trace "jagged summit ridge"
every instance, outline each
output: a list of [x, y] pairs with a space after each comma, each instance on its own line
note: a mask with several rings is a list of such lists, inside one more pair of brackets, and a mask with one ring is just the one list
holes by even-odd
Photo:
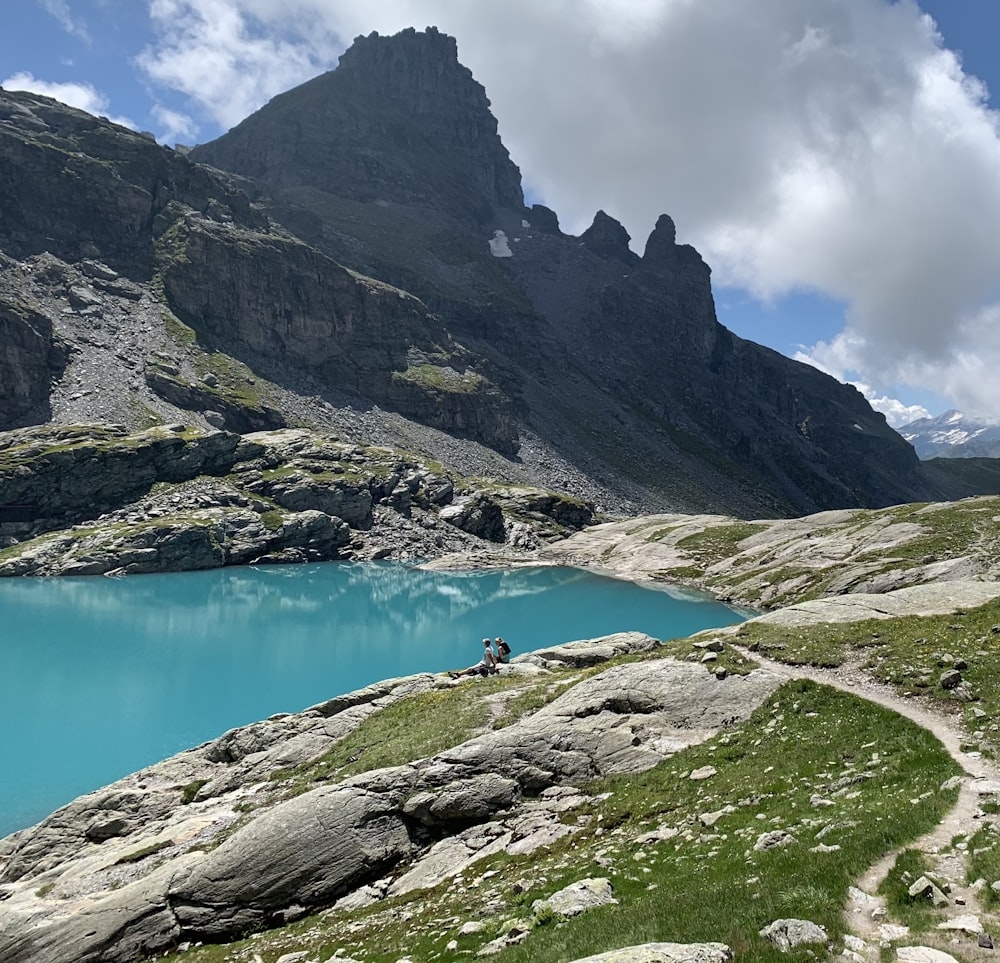
[[[545, 484], [624, 509], [718, 511], [750, 517], [947, 496], [954, 486], [939, 469], [923, 469], [912, 450], [852, 388], [730, 333], [716, 319], [708, 267], [663, 215], [638, 258], [622, 225], [602, 212], [583, 238], [562, 233], [555, 212], [538, 204], [525, 210], [517, 169], [500, 141], [484, 90], [458, 62], [456, 41], [430, 29], [359, 38], [337, 69], [280, 96], [218, 141], [184, 155], [114, 125], [36, 97], [0, 94], [0, 253], [0, 297], [7, 350], [0, 349], [0, 384], [13, 385], [0, 425], [101, 419], [140, 428], [152, 418], [247, 430], [297, 422], [400, 445], [474, 475]], [[124, 357], [134, 369], [125, 379], [106, 375]]]
[[382, 201], [430, 207], [476, 222], [488, 222], [498, 208], [521, 212], [524, 202], [519, 171], [500, 140], [485, 89], [459, 61], [456, 39], [429, 26], [424, 32], [410, 28], [388, 38], [375, 32], [358, 38], [341, 57], [337, 68], [278, 96], [223, 137], [192, 152], [192, 158], [288, 188], [308, 187], [363, 201]]

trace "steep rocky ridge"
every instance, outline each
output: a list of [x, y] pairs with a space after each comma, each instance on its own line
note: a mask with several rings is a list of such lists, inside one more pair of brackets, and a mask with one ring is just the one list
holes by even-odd
[[[228, 134], [193, 151], [192, 157], [252, 177], [270, 196], [265, 206], [287, 227], [345, 264], [411, 290], [427, 303], [462, 342], [490, 359], [499, 385], [523, 403], [522, 416], [532, 431], [609, 487], [624, 478], [645, 506], [734, 511], [744, 514], [785, 514], [835, 506], [869, 506], [950, 494], [947, 479], [926, 476], [912, 451], [854, 389], [733, 335], [716, 322], [708, 268], [691, 247], [677, 244], [671, 218], [661, 217], [641, 259], [631, 251], [626, 230], [603, 210], [579, 239], [563, 235], [551, 210], [521, 206], [518, 192], [500, 188], [491, 171], [504, 170], [503, 184], [516, 173], [500, 146], [482, 89], [458, 63], [455, 44], [430, 27], [426, 32], [359, 38], [336, 70], [278, 97]], [[414, 174], [404, 183], [397, 175], [410, 164], [414, 135], [400, 135], [398, 114], [408, 108], [433, 137], [422, 143], [422, 161], [465, 168], [459, 186], [482, 174], [475, 212], [444, 182]], [[338, 118], [337, 135], [313, 122], [314, 117]], [[365, 172], [345, 177], [346, 157]], [[354, 175], [363, 189], [343, 186]], [[470, 131], [480, 147], [469, 151]]]
[[430, 30], [358, 40], [338, 69], [280, 97], [224, 137], [187, 155], [38, 95], [0, 92], [0, 305], [7, 340], [0, 354], [3, 394], [0, 427], [102, 421], [135, 429], [176, 422], [243, 432], [302, 424], [362, 444], [388, 444], [447, 461], [465, 474], [556, 488], [619, 513], [656, 509], [776, 516], [834, 506], [868, 506], [997, 490], [996, 474], [926, 468], [853, 389], [730, 334], [715, 319], [708, 268], [663, 216], [638, 258], [623, 227], [602, 211], [579, 239], [563, 234], [554, 211], [523, 205], [518, 172], [499, 139], [484, 91], [459, 62], [454, 40]]
[[488, 223], [498, 208], [518, 212], [523, 208], [520, 175], [499, 138], [484, 89], [458, 60], [456, 40], [429, 27], [424, 33], [409, 29], [392, 37], [360, 36], [341, 59], [339, 67], [271, 100], [264, 118], [259, 112], [239, 124], [223, 139], [195, 149], [194, 158], [224, 169], [242, 169], [262, 183], [283, 188], [307, 187], [354, 200], [410, 205], [446, 212], [464, 220]]
[[[2, 320], [12, 337], [0, 358], [13, 396], [0, 412], [0, 427], [46, 421], [52, 414], [49, 396], [58, 390], [65, 350], [84, 351], [96, 340], [87, 335], [112, 318], [133, 329], [158, 325], [175, 310], [210, 350], [241, 357], [252, 366], [265, 365], [278, 382], [296, 382], [303, 365], [317, 385], [362, 401], [402, 409], [416, 419], [511, 454], [517, 447], [510, 400], [492, 384], [479, 359], [452, 341], [448, 333], [417, 299], [352, 273], [288, 235], [249, 202], [246, 182], [191, 162], [185, 155], [159, 146], [151, 139], [34, 94], [0, 92], [0, 246], [8, 255], [2, 291]], [[148, 409], [148, 386], [129, 381], [130, 393]], [[205, 399], [175, 391], [168, 402], [197, 404]], [[77, 327], [57, 316], [64, 311], [84, 322]], [[127, 365], [143, 365], [149, 358], [127, 354]], [[110, 393], [125, 393], [110, 379], [101, 388]], [[241, 416], [229, 406], [234, 428]]]

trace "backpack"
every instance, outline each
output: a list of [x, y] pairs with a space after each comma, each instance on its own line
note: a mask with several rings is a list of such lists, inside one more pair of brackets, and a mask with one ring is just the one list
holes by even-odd
[[511, 652], [511, 648], [505, 641], [501, 641], [498, 646], [498, 651], [501, 657], [505, 658], [509, 656]]

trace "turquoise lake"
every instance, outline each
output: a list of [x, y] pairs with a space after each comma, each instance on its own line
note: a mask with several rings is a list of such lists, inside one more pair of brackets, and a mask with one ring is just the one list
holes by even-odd
[[281, 712], [293, 712], [384, 678], [463, 667], [479, 661], [484, 637], [504, 636], [517, 656], [534, 648], [626, 630], [639, 630], [664, 640], [743, 620], [729, 607], [568, 568], [530, 568], [468, 573], [438, 573], [394, 563], [327, 563], [302, 566], [271, 566], [117, 578], [0, 579], [0, 640], [4, 683], [0, 709], [0, 837], [34, 823], [72, 799], [173, 754], [215, 738], [227, 730]]

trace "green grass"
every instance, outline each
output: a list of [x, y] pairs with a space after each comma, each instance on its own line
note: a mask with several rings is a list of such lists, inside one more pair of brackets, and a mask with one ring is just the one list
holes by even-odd
[[463, 742], [485, 728], [489, 709], [484, 697], [498, 691], [513, 680], [497, 676], [458, 686], [432, 690], [394, 703], [372, 714], [355, 730], [322, 756], [301, 765], [274, 773], [272, 779], [303, 791], [315, 783], [338, 779], [375, 769], [400, 765], [429, 756]]
[[283, 516], [281, 512], [277, 510], [264, 511], [260, 516], [261, 522], [268, 531], [277, 532], [283, 527]]
[[707, 566], [718, 560], [737, 554], [740, 542], [762, 530], [763, 526], [750, 522], [735, 521], [729, 524], [708, 527], [702, 531], [678, 540], [677, 547], [692, 556], [699, 562]]
[[971, 884], [979, 879], [985, 879], [986, 885], [979, 891], [979, 899], [983, 909], [995, 911], [1000, 905], [1000, 896], [990, 885], [1000, 879], [1000, 834], [995, 823], [987, 823], [968, 840], [967, 882]]
[[161, 318], [164, 323], [167, 333], [171, 339], [181, 346], [189, 348], [197, 346], [197, 334], [194, 329], [180, 321], [173, 313], [165, 311], [161, 313]]
[[[860, 657], [865, 671], [877, 681], [894, 686], [901, 694], [931, 699], [950, 712], [965, 713], [968, 729], [982, 732], [974, 747], [996, 755], [1000, 720], [1000, 633], [993, 628], [1000, 624], [1000, 601], [959, 613], [939, 616], [911, 616], [888, 619], [872, 619], [851, 623], [825, 623], [804, 628], [757, 622], [744, 623], [737, 632], [737, 643], [776, 660], [797, 665], [836, 666], [850, 657]], [[968, 664], [960, 672], [973, 701], [966, 701], [958, 692], [941, 688], [940, 676], [960, 658]]]
[[115, 865], [126, 865], [139, 862], [149, 856], [160, 852], [171, 847], [173, 844], [170, 840], [165, 840], [160, 842], [151, 844], [125, 854], [115, 861]]
[[878, 889], [878, 893], [886, 898], [887, 907], [893, 920], [909, 927], [915, 932], [924, 932], [931, 928], [938, 920], [931, 903], [926, 898], [917, 900], [910, 897], [908, 891], [910, 885], [930, 870], [929, 862], [925, 854], [911, 849], [907, 849], [899, 854], [892, 868]]
[[449, 367], [429, 364], [408, 367], [405, 371], [392, 373], [393, 380], [431, 388], [437, 391], [450, 394], [472, 394], [480, 390], [485, 380], [482, 376], [470, 371], [460, 373]]
[[[532, 903], [585, 876], [609, 876], [619, 905], [591, 911], [571, 921], [538, 917], [525, 943], [500, 952], [497, 963], [555, 963], [641, 942], [713, 940], [728, 943], [741, 963], [809, 960], [806, 950], [781, 955], [756, 933], [777, 917], [807, 918], [825, 926], [834, 942], [842, 935], [841, 909], [851, 882], [883, 854], [904, 845], [935, 826], [955, 800], [957, 791], [940, 792], [938, 787], [958, 770], [936, 739], [903, 718], [853, 696], [804, 681], [783, 686], [745, 725], [728, 730], [705, 744], [681, 752], [645, 774], [607, 778], [590, 786], [591, 803], [563, 815], [578, 831], [528, 856], [494, 853], [457, 880], [354, 912], [330, 911], [243, 943], [192, 949], [182, 956], [187, 963], [215, 963], [246, 958], [251, 949], [266, 963], [294, 950], [307, 950], [312, 958], [326, 959], [339, 949], [368, 963], [393, 963], [400, 958], [453, 960], [474, 952], [499, 933], [506, 920], [532, 919]], [[791, 833], [798, 841], [784, 848], [754, 852], [757, 836], [776, 827]], [[661, 825], [678, 831], [672, 838], [638, 845], [635, 837]], [[458, 936], [459, 927], [467, 920], [482, 920], [487, 928], [476, 936]], [[718, 769], [713, 779], [693, 783], [686, 774], [708, 764]], [[699, 814], [721, 810], [726, 812], [712, 828], [701, 826]], [[831, 807], [813, 808], [809, 802], [814, 794], [833, 800]], [[818, 841], [841, 847], [833, 852], [809, 853]], [[459, 943], [455, 952], [444, 949], [451, 938]]]
[[205, 779], [199, 779], [187, 784], [182, 788], [181, 805], [187, 805], [193, 802], [201, 788], [211, 780]]

